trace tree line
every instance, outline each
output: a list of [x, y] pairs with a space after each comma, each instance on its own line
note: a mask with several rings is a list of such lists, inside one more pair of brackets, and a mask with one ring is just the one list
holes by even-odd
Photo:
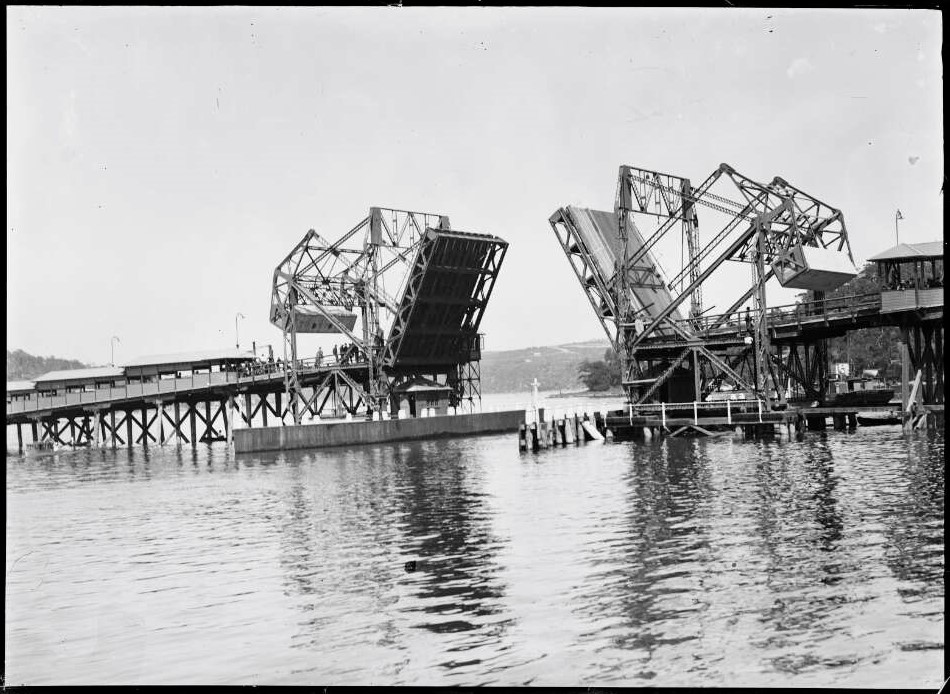
[[11, 351], [7, 349], [7, 381], [28, 380], [52, 371], [82, 368], [88, 367], [80, 361], [63, 359], [51, 356], [45, 357], [32, 355], [20, 349]]

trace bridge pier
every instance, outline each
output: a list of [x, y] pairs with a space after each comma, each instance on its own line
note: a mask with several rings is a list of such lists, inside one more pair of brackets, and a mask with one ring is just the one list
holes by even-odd
[[176, 443], [176, 446], [180, 446], [182, 442], [182, 436], [180, 428], [181, 426], [180, 409], [179, 402], [176, 400], [173, 404], [174, 427], [174, 431]]
[[155, 406], [157, 411], [158, 425], [158, 442], [160, 446], [164, 446], [165, 442], [164, 427], [164, 420], [165, 416], [164, 403], [161, 401], [156, 401]]
[[233, 446], [234, 413], [237, 408], [237, 405], [233, 396], [229, 396], [227, 403], [227, 410], [228, 414], [227, 425], [227, 445], [229, 449]]
[[757, 423], [753, 424], [746, 424], [742, 425], [743, 432], [745, 439], [755, 438], [770, 439], [774, 439], [776, 431], [773, 423]]
[[225, 432], [226, 443], [229, 449], [232, 447], [233, 415], [235, 407], [233, 397], [229, 397], [225, 400], [223, 400], [221, 405], [222, 409]]

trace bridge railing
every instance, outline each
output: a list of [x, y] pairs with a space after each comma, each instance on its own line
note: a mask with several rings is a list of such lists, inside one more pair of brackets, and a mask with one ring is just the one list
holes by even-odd
[[[848, 315], [854, 316], [861, 312], [881, 307], [881, 293], [871, 292], [807, 302], [800, 302], [768, 307], [766, 311], [771, 325], [799, 324], [813, 320], [840, 317]], [[726, 335], [733, 333], [740, 334], [751, 331], [758, 321], [761, 310], [740, 308], [730, 313], [706, 314], [696, 318], [681, 319], [673, 322], [692, 332]]]
[[16, 398], [6, 404], [7, 415], [76, 407], [102, 405], [129, 400], [155, 398], [170, 394], [192, 392], [212, 387], [238, 383], [247, 380], [273, 380], [276, 374], [282, 376], [284, 369], [269, 365], [252, 379], [242, 379], [239, 371], [231, 370], [218, 372], [193, 374], [187, 377], [163, 378], [149, 382], [128, 382], [118, 385], [74, 392], [58, 393], [54, 395], [39, 392], [31, 394], [29, 398]]
[[[59, 392], [55, 395], [33, 392], [28, 398], [16, 397], [6, 403], [6, 414], [11, 415], [59, 409], [101, 405], [130, 400], [154, 398], [181, 393], [187, 393], [214, 387], [242, 384], [271, 383], [282, 380], [284, 376], [284, 362], [279, 360], [272, 362], [256, 362], [217, 372], [192, 374], [186, 377], [164, 378], [149, 382], [128, 382], [118, 385], [73, 392]], [[304, 372], [336, 367], [366, 365], [362, 362], [335, 358], [331, 355], [317, 363], [316, 357], [297, 361], [297, 369]]]
[[711, 401], [678, 402], [672, 403], [651, 403], [628, 406], [628, 415], [632, 417], [649, 413], [660, 417], [665, 426], [667, 418], [684, 419], [683, 413], [687, 413], [687, 417], [691, 416], [695, 424], [699, 423], [701, 417], [711, 410], [720, 412], [725, 409], [728, 424], [732, 422], [732, 413], [758, 413], [761, 422], [762, 414], [769, 414], [769, 409], [761, 399], [741, 398], [743, 399], [727, 399]]

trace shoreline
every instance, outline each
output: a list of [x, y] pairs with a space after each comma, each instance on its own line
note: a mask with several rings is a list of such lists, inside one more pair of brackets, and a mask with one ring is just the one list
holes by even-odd
[[597, 398], [607, 399], [610, 398], [624, 397], [623, 391], [614, 391], [610, 390], [606, 391], [594, 391], [586, 390], [588, 391], [566, 392], [548, 395], [549, 398], [563, 398], [574, 397]]

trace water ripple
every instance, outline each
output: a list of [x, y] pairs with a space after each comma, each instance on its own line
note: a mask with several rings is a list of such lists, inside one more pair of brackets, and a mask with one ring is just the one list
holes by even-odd
[[6, 666], [10, 684], [321, 684], [691, 686], [939, 686], [943, 661], [944, 472], [942, 431], [906, 436], [896, 427], [809, 435], [805, 442], [718, 438], [572, 447], [519, 456], [513, 436], [359, 447], [349, 450], [232, 456], [222, 447], [87, 450], [8, 456]]

